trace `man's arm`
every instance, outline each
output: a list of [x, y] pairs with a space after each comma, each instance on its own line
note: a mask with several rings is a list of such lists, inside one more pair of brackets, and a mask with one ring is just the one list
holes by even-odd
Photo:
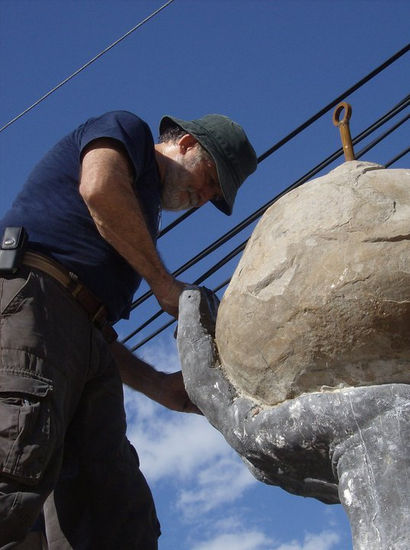
[[92, 142], [83, 154], [79, 191], [89, 210], [99, 232], [128, 262], [148, 283], [162, 308], [172, 315], [177, 316], [179, 295], [184, 287], [183, 283], [177, 280], [167, 271], [158, 254], [145, 222], [141, 208], [132, 186], [133, 180], [133, 169], [127, 155], [113, 140], [102, 138]]
[[111, 352], [118, 366], [123, 383], [137, 391], [144, 394], [151, 399], [172, 410], [182, 412], [191, 412], [201, 414], [199, 410], [190, 400], [186, 392], [183, 381], [181, 372], [171, 373], [167, 373], [156, 371], [152, 366], [135, 356], [124, 346], [120, 342], [115, 342], [110, 345]]

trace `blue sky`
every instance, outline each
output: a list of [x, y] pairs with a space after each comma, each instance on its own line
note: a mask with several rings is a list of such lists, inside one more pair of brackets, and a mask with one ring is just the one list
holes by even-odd
[[[188, 119], [212, 112], [227, 114], [244, 126], [259, 155], [408, 43], [409, 2], [398, 0], [303, 0], [175, 0], [169, 7], [28, 114], [0, 134], [0, 215], [5, 211], [36, 161], [61, 137], [89, 117], [114, 109], [129, 109], [148, 121], [156, 137], [159, 118], [165, 113]], [[139, 452], [144, 471], [152, 488], [163, 528], [160, 550], [350, 550], [351, 542], [348, 523], [341, 506], [328, 507], [314, 500], [292, 496], [280, 489], [256, 482], [220, 435], [202, 418], [169, 412], [129, 390], [125, 393], [130, 437]], [[154, 0], [0, 0], [0, 127], [164, 3]], [[208, 204], [158, 243], [167, 267], [172, 271], [276, 195], [340, 146], [339, 136], [328, 114], [261, 164], [239, 194], [234, 214], [228, 218]], [[351, 131], [354, 136], [400, 101], [409, 91], [409, 54], [348, 98], [353, 108]], [[172, 328], [139, 351], [160, 370], [175, 370], [179, 368]], [[407, 146], [409, 127], [403, 126], [363, 158], [383, 164]], [[189, 283], [249, 236], [252, 226], [181, 277]], [[116, 327], [124, 337], [158, 308], [152, 298]], [[238, 256], [204, 283], [212, 289], [230, 276], [238, 261]], [[145, 336], [166, 320], [165, 316], [140, 335]], [[393, 167], [408, 167], [408, 155]], [[163, 214], [164, 227], [175, 215]]]

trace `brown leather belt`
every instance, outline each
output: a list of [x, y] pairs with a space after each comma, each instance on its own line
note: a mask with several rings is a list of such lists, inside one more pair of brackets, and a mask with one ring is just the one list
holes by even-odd
[[109, 323], [107, 319], [107, 311], [105, 305], [84, 285], [80, 282], [75, 274], [69, 271], [57, 262], [46, 256], [30, 251], [24, 253], [22, 264], [29, 267], [37, 269], [51, 276], [64, 287], [87, 313], [92, 323], [100, 329], [105, 339], [109, 342], [115, 341], [118, 336], [116, 332]]

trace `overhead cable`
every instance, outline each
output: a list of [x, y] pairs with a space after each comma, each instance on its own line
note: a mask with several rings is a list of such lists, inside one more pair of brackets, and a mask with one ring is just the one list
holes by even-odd
[[[193, 265], [218, 248], [248, 226], [254, 221], [264, 214], [267, 209], [284, 195], [308, 181], [326, 167], [343, 155], [343, 148], [340, 148], [317, 165], [291, 185], [265, 204], [228, 232], [209, 246], [179, 269], [173, 273], [174, 277], [178, 275]], [[410, 100], [410, 96], [407, 96], [387, 113], [378, 119], [370, 126], [352, 140], [354, 145], [366, 138], [371, 133], [387, 122], [409, 105]], [[150, 324], [162, 314], [162, 310], [159, 310], [151, 317], [140, 326], [129, 334], [122, 342], [125, 343]], [[371, 147], [365, 149], [358, 153], [357, 157], [364, 155]], [[405, 117], [398, 125], [403, 124], [408, 117]], [[369, 145], [373, 146], [377, 143], [373, 142]], [[205, 279], [201, 276], [201, 283]], [[193, 284], [200, 284], [197, 281]], [[383, 137], [376, 142], [381, 141]], [[391, 133], [390, 129], [387, 134]]]
[[[410, 48], [410, 44], [408, 44], [398, 51], [379, 66], [369, 73], [364, 77], [315, 114], [294, 130], [275, 144], [264, 153], [258, 157], [258, 164], [264, 160], [316, 121], [326, 113], [373, 78], [408, 52]], [[159, 238], [168, 232], [195, 212], [198, 208], [192, 208], [175, 220], [168, 226], [167, 226], [159, 233], [158, 238]]]
[[[243, 250], [244, 246], [246, 245], [247, 239], [241, 244], [223, 258], [198, 278], [194, 280], [192, 284], [198, 286], [216, 271], [222, 267]], [[142, 324], [122, 340], [122, 343], [125, 343], [145, 328], [160, 316], [163, 312], [163, 309], [159, 310]]]
[[403, 124], [409, 120], [410, 116], [410, 115], [407, 115], [404, 117], [399, 121], [382, 134], [376, 138], [364, 148], [360, 151], [357, 154], [357, 158], [359, 158], [365, 154], [370, 150], [376, 145], [397, 129]]
[[[131, 353], [135, 351], [141, 347], [154, 338], [169, 327], [176, 323], [177, 321], [176, 319], [172, 319], [160, 327], [154, 332], [142, 340], [136, 345], [130, 349]], [[216, 293], [224, 287], [230, 283], [231, 278], [228, 278], [213, 289], [213, 292]]]
[[410, 147], [407, 147], [407, 148], [393, 158], [391, 160], [384, 164], [385, 168], [387, 168], [402, 158], [407, 154], [410, 153]]
[[[271, 200], [263, 206], [233, 228], [204, 249], [194, 257], [171, 274], [176, 278], [196, 263], [200, 261], [233, 237], [245, 228], [257, 218], [266, 210], [263, 210], [270, 206]], [[410, 95], [408, 95], [383, 116], [378, 119], [370, 126], [356, 137], [353, 141], [353, 145], [358, 143], [389, 120], [395, 116], [409, 105], [410, 101]], [[152, 291], [148, 291], [132, 303], [131, 310], [136, 308], [152, 295]], [[333, 160], [339, 157], [339, 153]], [[285, 192], [291, 189], [286, 189]]]
[[[177, 321], [176, 319], [172, 319], [160, 327], [137, 344], [129, 350], [133, 352], [140, 348], [158, 335], [169, 327], [176, 323]], [[403, 151], [393, 158], [384, 164], [386, 168], [392, 165], [405, 155], [410, 152], [410, 147], [409, 147]], [[221, 289], [229, 284], [232, 278], [228, 278], [213, 289], [213, 292], [216, 293]]]
[[317, 120], [350, 95], [356, 91], [362, 86], [389, 66], [410, 50], [410, 46], [408, 43], [407, 45], [359, 81], [310, 118], [287, 136], [272, 147], [259, 157], [258, 161], [260, 162], [277, 150], [290, 140]]
[[[290, 191], [298, 187], [307, 182], [335, 160], [343, 155], [343, 148], [336, 151], [321, 162], [284, 190], [277, 195], [245, 220], [246, 221], [252, 218], [252, 221], [263, 214], [269, 207]], [[373, 131], [380, 127], [382, 120], [384, 124], [409, 104], [409, 96], [408, 96], [386, 114], [352, 140], [355, 145], [369, 135], [371, 129]], [[226, 256], [197, 279], [193, 284], [198, 285], [200, 284], [234, 257], [244, 250], [248, 239], [246, 240], [229, 253]], [[360, 158], [409, 119], [409, 115], [407, 115], [355, 155], [356, 159]], [[131, 348], [131, 351], [135, 351], [173, 324], [176, 320], [171, 320], [165, 324]], [[162, 310], [159, 310], [149, 319], [124, 339], [123, 343], [129, 340], [156, 319], [162, 314]], [[387, 164], [386, 167], [391, 165], [408, 152], [408, 149], [398, 155]], [[230, 278], [213, 291], [215, 292], [230, 282]], [[393, 112], [394, 114], [389, 117], [387, 116]]]
[[84, 70], [110, 50], [158, 14], [175, 0], [169, 0], [159, 8], [153, 12], [147, 17], [141, 21], [126, 33], [102, 51], [69, 76], [45, 94], [33, 104], [0, 128], [0, 133], [38, 105], [48, 97]]

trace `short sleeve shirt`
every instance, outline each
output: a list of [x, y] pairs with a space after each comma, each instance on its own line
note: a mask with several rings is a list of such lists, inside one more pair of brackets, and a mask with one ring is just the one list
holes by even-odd
[[100, 298], [107, 308], [112, 322], [128, 317], [133, 296], [140, 283], [140, 277], [109, 243], [101, 237], [79, 192], [79, 177], [82, 153], [87, 145], [97, 138], [110, 138], [119, 141], [127, 153], [134, 170], [133, 186], [140, 202], [147, 226], [154, 242], [157, 234], [160, 210], [160, 182], [152, 134], [147, 124], [134, 114], [124, 111], [113, 111], [87, 121], [57, 143], [34, 168], [12, 206], [0, 223], [0, 232], [7, 226], [24, 226], [28, 232], [31, 249], [47, 254], [75, 273], [84, 284]]

